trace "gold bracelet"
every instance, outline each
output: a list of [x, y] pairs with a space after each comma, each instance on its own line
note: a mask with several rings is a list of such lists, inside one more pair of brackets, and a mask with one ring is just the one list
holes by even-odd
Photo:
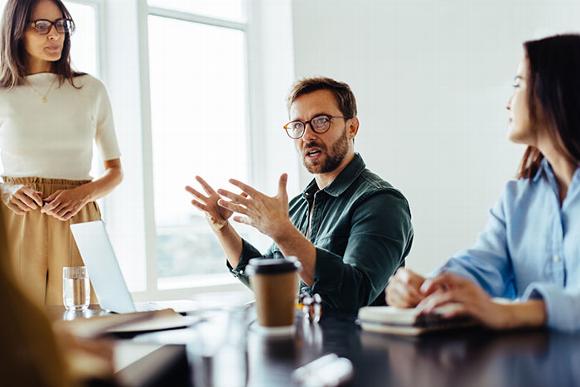
[[217, 232], [224, 228], [228, 223], [228, 220], [225, 220], [219, 221], [215, 218], [207, 213], [206, 212], [206, 217], [209, 223], [213, 230]]

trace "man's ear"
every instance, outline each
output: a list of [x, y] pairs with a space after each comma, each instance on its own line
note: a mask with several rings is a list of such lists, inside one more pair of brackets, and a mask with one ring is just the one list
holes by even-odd
[[359, 121], [357, 117], [354, 117], [349, 120], [349, 123], [347, 129], [347, 134], [349, 139], [354, 139], [356, 136], [358, 132], [360, 122]]

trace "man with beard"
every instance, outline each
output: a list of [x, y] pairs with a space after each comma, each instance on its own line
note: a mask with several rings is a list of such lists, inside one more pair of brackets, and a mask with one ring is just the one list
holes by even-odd
[[354, 152], [354, 140], [359, 128], [355, 97], [347, 84], [327, 78], [307, 78], [295, 84], [288, 98], [290, 122], [283, 127], [293, 141], [305, 167], [314, 177], [302, 193], [289, 202], [286, 190], [287, 174], [280, 176], [277, 196], [268, 196], [237, 180], [231, 179], [230, 183], [242, 190], [239, 194], [223, 189], [215, 190], [200, 177], [195, 177], [204, 190], [205, 195], [191, 187], [185, 187], [194, 197], [192, 204], [205, 213], [226, 254], [229, 271], [247, 285], [249, 280], [244, 270], [250, 259], [263, 255], [240, 236], [227, 220], [235, 213], [233, 221], [250, 225], [271, 238], [275, 242], [264, 256], [271, 258], [289, 256], [296, 256], [302, 265], [300, 290], [310, 294], [319, 293], [322, 299], [324, 313], [333, 312], [354, 317], [360, 307], [379, 301], [390, 276], [403, 264], [412, 244], [413, 233], [408, 202], [400, 192], [366, 168], [361, 156]]

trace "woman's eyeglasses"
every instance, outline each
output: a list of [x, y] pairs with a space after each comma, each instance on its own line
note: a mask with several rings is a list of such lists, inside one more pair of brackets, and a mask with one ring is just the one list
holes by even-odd
[[54, 21], [43, 19], [34, 20], [30, 23], [32, 27], [37, 33], [41, 35], [45, 35], [49, 33], [53, 25], [58, 33], [64, 33], [73, 34], [75, 27], [75, 25], [72, 19], [62, 18]]

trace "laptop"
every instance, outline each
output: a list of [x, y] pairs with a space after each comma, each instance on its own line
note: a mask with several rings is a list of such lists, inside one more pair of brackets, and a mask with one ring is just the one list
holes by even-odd
[[92, 285], [99, 300], [101, 308], [116, 313], [129, 313], [139, 311], [150, 311], [170, 308], [179, 313], [197, 312], [199, 309], [193, 300], [181, 300], [157, 302], [134, 303], [120, 268], [103, 221], [99, 221], [73, 224], [70, 227], [81, 256], [87, 268]]

